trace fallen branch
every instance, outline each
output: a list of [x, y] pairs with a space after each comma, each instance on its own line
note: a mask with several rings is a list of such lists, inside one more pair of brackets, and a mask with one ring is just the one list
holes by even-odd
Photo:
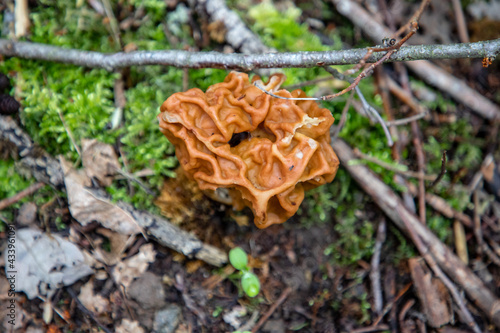
[[[69, 49], [39, 43], [19, 42], [0, 38], [0, 55], [28, 59], [58, 62], [93, 68], [103, 68], [110, 71], [131, 66], [157, 65], [172, 66], [180, 68], [216, 68], [249, 71], [260, 68], [308, 68], [320, 66], [356, 64], [364, 58], [369, 49], [358, 49], [318, 52], [276, 53], [254, 54], [227, 54], [215, 52], [192, 52], [179, 50], [122, 52], [106, 54], [98, 52]], [[500, 52], [500, 39], [462, 44], [436, 45], [423, 45], [402, 47], [389, 58], [387, 62], [400, 61], [407, 61], [427, 59], [448, 59], [496, 57]], [[373, 53], [366, 61], [372, 63], [376, 62], [383, 57], [384, 53]]]
[[420, 239], [439, 267], [458, 285], [465, 290], [468, 296], [486, 315], [496, 327], [500, 327], [500, 301], [466, 265], [424, 225], [420, 222], [416, 216], [405, 207], [402, 200], [368, 168], [362, 165], [354, 165], [349, 162], [357, 158], [356, 157], [349, 145], [340, 139], [338, 139], [331, 143], [333, 147], [344, 167], [363, 189], [366, 193], [370, 195], [373, 199], [391, 220], [397, 225], [399, 229], [408, 234], [410, 232], [405, 225], [409, 224], [413, 227], [413, 231]]
[[272, 51], [270, 48], [263, 44], [259, 37], [252, 32], [245, 24], [237, 14], [226, 6], [226, 1], [222, 0], [208, 0], [204, 1], [192, 1], [192, 3], [200, 15], [200, 11], [206, 11], [211, 22], [222, 22], [226, 29], [225, 39], [227, 43], [237, 50], [246, 54], [267, 52]]
[[[205, 244], [194, 236], [172, 224], [165, 218], [151, 214], [147, 212], [137, 210], [129, 204], [122, 202], [115, 203], [122, 209], [129, 213], [137, 222], [143, 228], [162, 245], [168, 247], [189, 257], [193, 257], [201, 260], [209, 264], [219, 267], [227, 262], [227, 254], [219, 249], [210, 245]], [[0, 116], [0, 141], [4, 140], [12, 143], [17, 147], [21, 165], [29, 170], [38, 181], [47, 183], [61, 190], [64, 190], [64, 176], [59, 162], [45, 152], [35, 147], [31, 139], [17, 124], [11, 117], [4, 116]], [[95, 195], [101, 195], [96, 192]]]

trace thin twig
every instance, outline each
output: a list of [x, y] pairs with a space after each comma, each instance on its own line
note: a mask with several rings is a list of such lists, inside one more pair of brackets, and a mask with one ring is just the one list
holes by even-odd
[[134, 182], [138, 184], [147, 194], [154, 196], [157, 194], [143, 182], [132, 174], [129, 173], [129, 172], [122, 170], [118, 168], [115, 168], [115, 171], [121, 175], [129, 180]]
[[[382, 126], [383, 130], [388, 142], [388, 146], [393, 146], [393, 142], [392, 137], [387, 127], [375, 108], [372, 107], [367, 101], [359, 87], [355, 86], [354, 89], [363, 106], [363, 109], [368, 117], [373, 121], [378, 122]], [[341, 73], [336, 69], [332, 67], [326, 66], [325, 65], [324, 69], [336, 78], [347, 81], [352, 85], [356, 79], [351, 78], [348, 76]]]
[[[321, 66], [357, 64], [367, 53], [367, 48], [346, 50], [316, 52], [248, 54], [209, 52], [194, 52], [178, 50], [152, 51], [141, 51], [110, 53], [104, 53], [63, 48], [45, 44], [26, 42], [16, 42], [12, 40], [0, 39], [0, 54], [6, 56], [65, 63], [94, 68], [103, 68], [110, 71], [120, 68], [135, 66], [155, 65], [172, 66], [180, 68], [218, 68], [245, 71], [249, 71], [261, 68], [309, 68]], [[421, 60], [496, 57], [500, 51], [500, 39], [463, 44], [406, 46], [401, 48], [387, 59], [387, 62]], [[367, 62], [373, 63], [385, 56], [381, 53], [375, 53], [368, 58]]]
[[452, 0], [453, 7], [455, 15], [456, 23], [459, 37], [461, 42], [465, 43], [469, 42], [469, 37], [467, 29], [467, 25], [465, 20], [465, 16], [462, 9], [462, 5], [460, 0]]
[[381, 315], [380, 313], [374, 322], [373, 325], [378, 325], [380, 322], [384, 317], [393, 307], [399, 300], [399, 299], [403, 297], [413, 284], [409, 283], [404, 286], [402, 290], [400, 290], [394, 299], [383, 308]]
[[2, 200], [0, 202], [0, 211], [15, 203], [19, 201], [25, 197], [31, 195], [46, 185], [46, 184], [42, 182], [38, 182], [36, 183], [31, 185], [27, 188], [19, 192], [13, 196]]
[[[456, 219], [469, 228], [473, 228], [473, 222], [469, 216], [461, 212], [456, 211], [450, 204], [448, 204], [446, 200], [434, 194], [430, 193], [426, 193], [426, 202], [435, 210], [446, 217], [452, 219]], [[408, 188], [409, 192], [413, 195], [417, 195], [417, 189], [414, 184], [409, 183]]]
[[392, 38], [396, 38], [406, 31], [406, 30], [410, 29], [413, 22], [418, 22], [425, 9], [429, 4], [431, 0], [423, 0], [419, 8], [408, 21], [405, 25], [401, 27], [393, 34], [392, 33]]
[[412, 122], [423, 118], [429, 114], [426, 112], [418, 114], [417, 114], [413, 116], [396, 120], [390, 121], [385, 122], [386, 126], [390, 127], [395, 126], [400, 126], [405, 125]]
[[418, 172], [406, 171], [401, 169], [407, 167], [401, 164], [399, 168], [397, 166], [387, 163], [378, 159], [374, 157], [363, 153], [359, 149], [355, 148], [353, 151], [355, 155], [359, 158], [378, 165], [382, 167], [387, 170], [400, 174], [407, 177], [428, 180], [433, 180], [437, 177], [434, 175], [423, 175]]
[[[413, 138], [413, 142], [416, 154], [417, 159], [418, 173], [423, 176], [424, 175], [425, 161], [425, 157], [423, 151], [422, 142], [420, 136], [420, 130], [418, 126], [417, 122], [412, 122], [411, 126]], [[419, 217], [422, 224], [426, 224], [426, 213], [425, 190], [425, 185], [423, 177], [419, 177], [418, 184], [418, 205]]]
[[102, 1], [106, 15], [109, 21], [109, 23], [112, 33], [113, 38], [118, 48], [121, 48], [121, 43], [120, 30], [110, 2], [109, 0], [102, 0]]
[[382, 246], [385, 240], [386, 236], [386, 223], [385, 219], [382, 219], [379, 224], [377, 231], [376, 242], [374, 248], [374, 252], [371, 261], [371, 268], [369, 276], [371, 283], [374, 302], [374, 312], [378, 315], [382, 312], [383, 306], [382, 292], [381, 288], [380, 271], [380, 259]]
[[481, 218], [479, 210], [480, 206], [478, 191], [477, 189], [473, 193], [474, 215], [474, 233], [476, 240], [478, 244], [478, 252], [486, 254], [492, 262], [499, 266], [500, 266], [500, 258], [489, 248], [487, 243], [483, 240], [483, 234], [481, 224]]
[[381, 126], [388, 142], [388, 146], [392, 147], [394, 143], [392, 139], [392, 137], [384, 121], [381, 117], [379, 113], [367, 102], [360, 90], [356, 85], [355, 90], [358, 96], [359, 97], [364, 109], [367, 113], [367, 114], [372, 115], [375, 119]]
[[357, 72], [361, 67], [365, 65], [366, 61], [373, 53], [380, 52], [391, 51], [399, 49], [405, 42], [415, 34], [418, 28], [418, 23], [415, 21], [410, 24], [411, 28], [410, 32], [406, 36], [396, 43], [394, 38], [389, 41], [394, 42], [392, 45], [385, 47], [373, 47], [369, 48], [366, 54], [354, 68], [347, 71], [348, 75]]
[[390, 329], [389, 325], [383, 324], [379, 324], [381, 325], [372, 325], [367, 327], [355, 329], [350, 330], [351, 333], [366, 333], [382, 331], [387, 331]]
[[58, 114], [68, 136], [69, 137], [72, 144], [80, 157], [81, 157], [81, 152], [75, 140], [71, 131], [65, 122], [63, 114], [59, 111], [58, 110]]
[[[373, 70], [375, 68], [391, 57], [401, 46], [405, 42], [412, 36], [414, 35], [418, 26], [416, 22], [412, 22], [412, 29], [401, 41], [394, 45], [386, 48], [369, 48], [365, 56], [361, 59], [360, 63], [364, 63], [370, 57], [373, 52], [389, 51], [387, 53], [374, 63], [367, 66], [364, 69], [355, 79], [351, 81], [349, 79], [350, 84], [348, 87], [337, 93], [316, 98], [291, 98], [274, 95], [263, 88], [257, 81], [253, 84], [266, 93], [274, 97], [283, 99], [292, 100], [330, 100], [342, 95], [354, 89], [358, 86], [362, 79], [369, 75]], [[359, 90], [356, 91], [362, 100], [365, 110], [372, 114], [382, 126], [387, 137], [389, 146], [393, 145], [392, 139], [388, 130], [380, 116], [366, 101], [360, 94]]]
[[[424, 107], [413, 97], [412, 92], [408, 90], [403, 88], [391, 78], [387, 74], [385, 77], [387, 84], [388, 88], [392, 94], [405, 104], [409, 106], [412, 111], [417, 114], [428, 113], [428, 109]], [[397, 66], [396, 70], [401, 73], [401, 66]], [[408, 80], [407, 79], [403, 82], [402, 82], [405, 87]]]
[[447, 154], [446, 156], [447, 151], [445, 149], [442, 154], [442, 160], [441, 169], [439, 174], [433, 182], [428, 188], [428, 190], [430, 190], [434, 188], [440, 181], [444, 176], [446, 172]]
[[332, 139], [336, 139], [343, 128], [344, 125], [347, 119], [347, 114], [351, 105], [354, 96], [354, 92], [352, 92], [346, 102], [342, 111], [340, 119], [338, 125], [334, 127], [333, 125], [331, 128], [331, 135]]
[[254, 333], [258, 331], [259, 329], [267, 320], [274, 312], [286, 299], [292, 291], [291, 287], [287, 287], [283, 292], [276, 302], [274, 302], [274, 303], [265, 314], [254, 327], [253, 327], [251, 332]]
[[92, 311], [91, 311], [84, 306], [79, 299], [77, 294], [76, 293], [72, 288], [73, 287], [67, 287], [66, 289], [75, 302], [77, 306], [80, 310], [91, 318], [97, 325], [102, 330], [107, 333], [111, 333], [111, 331], [104, 325], [99, 321]]

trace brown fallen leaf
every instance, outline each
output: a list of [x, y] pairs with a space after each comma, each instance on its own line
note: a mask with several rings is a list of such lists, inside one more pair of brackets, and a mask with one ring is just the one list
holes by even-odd
[[105, 228], [99, 228], [95, 231], [108, 239], [110, 247], [109, 251], [104, 250], [101, 246], [102, 240], [98, 245], [97, 241], [94, 245], [95, 252], [94, 254], [94, 258], [104, 263], [108, 266], [114, 266], [120, 261], [123, 254], [130, 244], [135, 240], [135, 236], [130, 236], [121, 234]]
[[92, 277], [86, 284], [82, 286], [78, 298], [83, 305], [89, 310], [98, 315], [105, 312], [109, 311], [110, 305], [109, 300], [100, 295], [96, 295], [93, 290], [94, 288], [94, 280]]
[[64, 173], [64, 180], [68, 196], [69, 209], [72, 215], [81, 225], [85, 226], [94, 221], [98, 222], [105, 227], [125, 235], [130, 235], [144, 232], [135, 219], [127, 212], [108, 200], [105, 196], [101, 196], [98, 192], [90, 188], [90, 180], [83, 171], [74, 169], [71, 164], [62, 157], [59, 158], [61, 166]]
[[116, 173], [116, 169], [120, 169], [120, 165], [117, 154], [116, 154], [114, 149], [111, 145], [100, 142], [94, 139], [90, 140], [84, 138], [82, 141], [82, 162], [85, 171], [88, 177], [96, 179], [101, 186], [110, 186]]
[[129, 258], [118, 263], [114, 269], [112, 274], [117, 284], [122, 285], [127, 291], [127, 289], [135, 278], [137, 278], [143, 274], [151, 263], [155, 260], [156, 253], [153, 249], [153, 244], [146, 244], [141, 247], [138, 254]]
[[415, 258], [411, 258], [409, 261], [409, 266], [411, 271], [411, 275], [425, 314], [429, 324], [431, 327], [438, 328], [450, 322], [451, 316], [449, 305], [451, 301], [448, 293], [442, 282], [438, 279], [433, 277], [432, 274], [426, 265], [421, 259]]
[[134, 321], [127, 319], [123, 319], [119, 326], [117, 327], [116, 328], [115, 332], [118, 333], [144, 333], [145, 331], [140, 325], [138, 321]]

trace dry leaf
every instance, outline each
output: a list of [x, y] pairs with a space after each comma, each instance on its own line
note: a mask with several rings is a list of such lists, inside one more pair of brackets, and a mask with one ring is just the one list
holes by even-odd
[[98, 243], [94, 244], [95, 249], [95, 253], [94, 255], [95, 259], [100, 261], [104, 263], [108, 266], [113, 266], [117, 264], [121, 259], [122, 255], [131, 243], [135, 240], [135, 236], [131, 236], [125, 235], [103, 228], [99, 228], [96, 232], [104, 236], [109, 240], [110, 246], [110, 251], [105, 251]]
[[430, 327], [438, 328], [450, 322], [451, 320], [451, 313], [449, 307], [451, 303], [450, 297], [443, 284], [439, 279], [433, 277], [431, 272], [425, 263], [421, 260], [417, 258], [411, 258], [408, 262], [410, 269], [412, 278], [419, 298]]
[[112, 146], [98, 141], [94, 139], [90, 140], [84, 139], [82, 141], [82, 163], [86, 173], [89, 178], [94, 178], [103, 186], [109, 186], [112, 182], [117, 169], [120, 169], [120, 164], [117, 156]]
[[139, 249], [139, 253], [134, 256], [123, 261], [117, 264], [112, 273], [115, 280], [117, 284], [122, 284], [126, 290], [129, 287], [132, 281], [143, 274], [151, 263], [155, 260], [156, 253], [153, 249], [153, 244], [146, 244]]
[[[62, 286], [67, 286], [72, 284], [83, 277], [92, 274], [93, 270], [84, 262], [84, 257], [79, 248], [72, 243], [56, 235], [47, 235], [38, 230], [25, 228], [27, 229], [19, 229], [16, 234], [16, 260], [13, 267], [6, 266], [6, 274], [8, 278], [14, 276], [16, 291], [24, 291], [30, 299], [40, 296], [45, 296]], [[8, 252], [4, 251], [7, 257]]]
[[132, 321], [128, 319], [123, 319], [120, 325], [116, 328], [115, 332], [118, 333], [143, 333], [146, 331], [139, 325], [138, 321]]
[[100, 195], [95, 191], [89, 188], [90, 184], [90, 180], [83, 172], [73, 169], [70, 163], [66, 161], [63, 157], [60, 157], [60, 164], [65, 175], [64, 180], [68, 196], [69, 209], [72, 215], [78, 222], [84, 226], [94, 221], [101, 223], [104, 227], [126, 235], [141, 233], [142, 231], [137, 222], [130, 214], [111, 202], [103, 196]]
[[94, 286], [94, 280], [90, 279], [81, 289], [78, 298], [83, 305], [89, 310], [98, 315], [99, 314], [109, 311], [109, 301], [105, 298], [100, 295], [96, 295], [93, 290]]

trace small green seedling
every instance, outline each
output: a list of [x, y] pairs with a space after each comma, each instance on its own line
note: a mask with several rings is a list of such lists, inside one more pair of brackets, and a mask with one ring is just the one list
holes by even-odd
[[258, 278], [248, 267], [248, 261], [246, 252], [240, 247], [237, 247], [230, 250], [229, 255], [229, 260], [231, 264], [235, 269], [239, 270], [238, 274], [241, 280], [241, 285], [243, 290], [247, 296], [251, 297], [255, 297], [259, 293], [260, 289], [260, 282]]

